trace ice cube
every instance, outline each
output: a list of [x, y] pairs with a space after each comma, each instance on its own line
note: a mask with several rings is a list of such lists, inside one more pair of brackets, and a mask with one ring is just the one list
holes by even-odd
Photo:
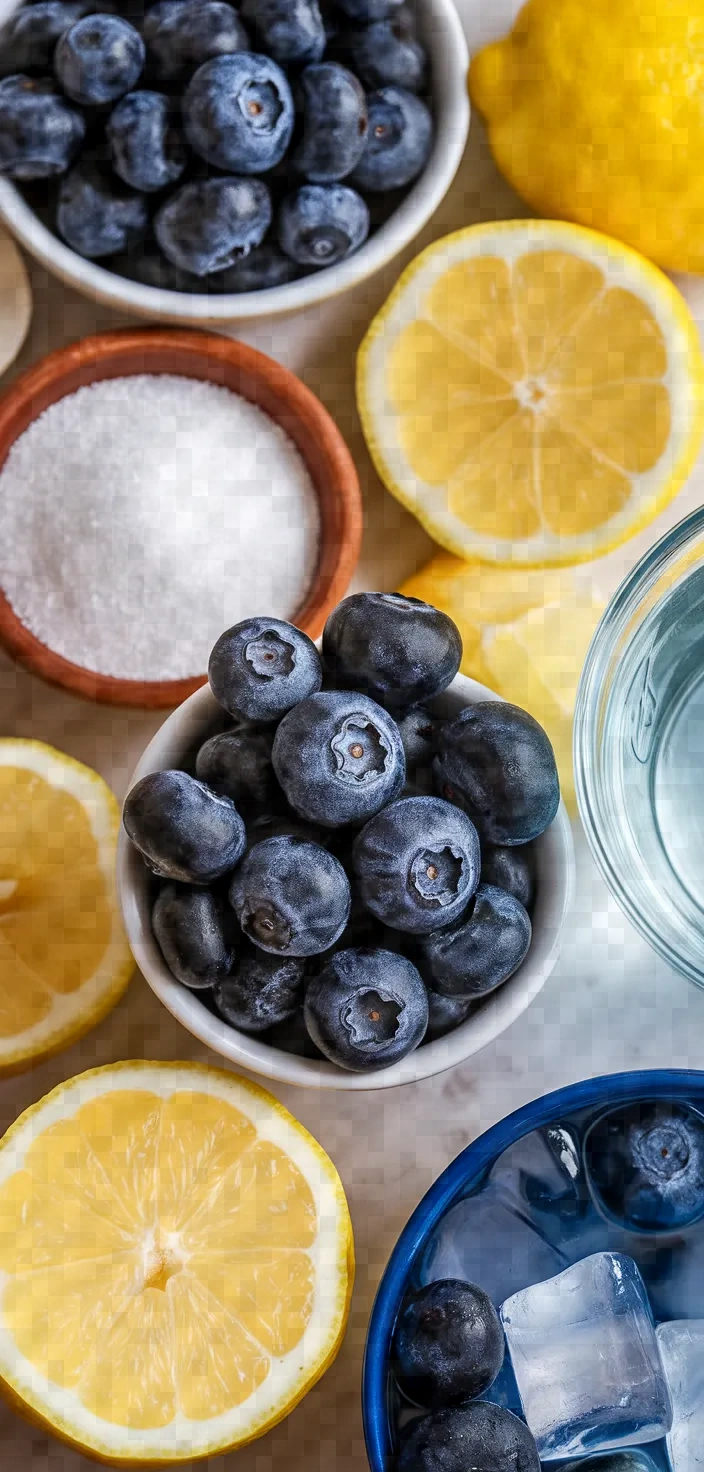
[[657, 1335], [660, 1351], [672, 1398], [673, 1410], [672, 1428], [667, 1438], [668, 1450], [673, 1472], [693, 1472], [704, 1467], [704, 1320], [676, 1320], [659, 1325]]
[[501, 1314], [526, 1420], [535, 1438], [542, 1461], [642, 1444], [659, 1439], [670, 1429], [672, 1409], [645, 1287], [633, 1259], [617, 1253], [601, 1252], [581, 1260], [547, 1282], [536, 1283], [503, 1303]]
[[459, 1278], [478, 1284], [489, 1296], [497, 1308], [507, 1296], [546, 1276], [552, 1276], [566, 1266], [567, 1260], [558, 1249], [543, 1236], [537, 1224], [502, 1196], [498, 1188], [488, 1185], [482, 1192], [459, 1202], [446, 1213], [435, 1236], [426, 1252], [420, 1275], [423, 1284], [442, 1278]]

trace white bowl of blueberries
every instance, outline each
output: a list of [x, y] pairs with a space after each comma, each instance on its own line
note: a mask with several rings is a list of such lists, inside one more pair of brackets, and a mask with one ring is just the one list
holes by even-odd
[[556, 961], [574, 876], [571, 836], [549, 739], [531, 716], [458, 673], [463, 645], [453, 620], [427, 604], [395, 594], [358, 592], [344, 599], [327, 620], [320, 649], [293, 625], [262, 617], [248, 619], [222, 634], [211, 653], [208, 685], [185, 702], [158, 731], [137, 768], [124, 807], [117, 873], [124, 919], [135, 959], [154, 991], [189, 1031], [227, 1059], [273, 1079], [324, 1088], [367, 1089], [406, 1083], [441, 1072], [476, 1052], [506, 1028], [539, 992]]
[[452, 0], [223, 0], [26, 0], [0, 31], [0, 215], [28, 250], [61, 278], [97, 299], [130, 312], [173, 321], [224, 321], [290, 311], [341, 292], [380, 268], [412, 240], [439, 205], [460, 163], [469, 125], [466, 43]]

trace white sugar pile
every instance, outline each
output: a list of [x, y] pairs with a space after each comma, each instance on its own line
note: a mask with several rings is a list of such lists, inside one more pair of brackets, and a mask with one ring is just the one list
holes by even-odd
[[204, 673], [211, 646], [223, 630], [251, 613], [291, 618], [301, 605], [316, 569], [320, 517], [315, 490], [300, 454], [288, 436], [259, 409], [223, 387], [178, 376], [142, 375], [99, 382], [69, 395], [46, 410], [16, 441], [0, 474], [0, 585], [19, 618], [36, 636], [66, 658], [101, 674], [144, 680], [183, 678]]

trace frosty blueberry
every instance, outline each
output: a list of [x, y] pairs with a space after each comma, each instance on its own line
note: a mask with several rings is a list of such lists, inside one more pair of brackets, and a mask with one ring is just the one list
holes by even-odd
[[106, 126], [106, 134], [110, 147], [114, 170], [127, 185], [139, 191], [156, 192], [177, 181], [186, 167], [187, 159], [186, 151], [175, 121], [173, 106], [167, 97], [157, 92], [139, 91], [128, 94], [118, 102]]
[[97, 259], [130, 249], [145, 235], [148, 227], [148, 209], [144, 196], [128, 188], [111, 173], [79, 162], [61, 181], [57, 206], [57, 227], [60, 235], [76, 252], [89, 259]]
[[147, 46], [151, 72], [159, 82], [171, 82], [184, 79], [192, 71], [214, 57], [250, 49], [247, 33], [233, 7], [224, 0], [159, 0], [147, 10], [142, 29]]
[[347, 923], [351, 900], [349, 883], [342, 867], [335, 858], [317, 844], [293, 837], [283, 836], [262, 841], [250, 850], [235, 874], [230, 889], [230, 901], [246, 936], [263, 950], [285, 956], [307, 956], [320, 953], [336, 941]]
[[256, 618], [243, 621], [225, 632], [214, 645], [209, 662], [209, 681], [215, 697], [224, 708], [233, 714], [240, 714], [253, 721], [265, 723], [276, 721], [294, 706], [319, 690], [322, 680], [321, 661], [314, 644], [306, 635], [292, 625], [276, 619]]
[[643, 1101], [610, 1111], [592, 1126], [585, 1143], [585, 1159], [592, 1194], [605, 1213], [627, 1229], [645, 1231], [680, 1230], [704, 1214], [704, 1118], [687, 1104], [667, 1101]]
[[435, 1281], [408, 1295], [403, 1302], [395, 1330], [392, 1354], [398, 1380], [405, 1394], [415, 1403], [431, 1409], [458, 1405], [479, 1396], [489, 1388], [499, 1373], [504, 1360], [504, 1336], [496, 1310], [485, 1292], [475, 1285], [455, 1278]]
[[482, 882], [502, 889], [513, 895], [529, 912], [532, 908], [535, 896], [535, 872], [534, 851], [531, 846], [515, 847], [508, 847], [485, 845], [482, 850]]
[[553, 750], [545, 731], [526, 711], [505, 702], [480, 702], [468, 706], [453, 720], [444, 723], [438, 739], [438, 753], [434, 762], [435, 789], [449, 800], [463, 807], [476, 824], [482, 840], [494, 845], [521, 845], [539, 836], [555, 818], [560, 800], [559, 780]]
[[526, 910], [515, 897], [493, 886], [480, 883], [465, 913], [457, 923], [423, 938], [422, 951], [427, 975], [435, 991], [467, 1000], [473, 1000], [489, 994], [511, 976], [526, 956], [531, 942], [531, 922]]
[[440, 723], [422, 705], [412, 708], [399, 718], [398, 725], [402, 740], [406, 761], [407, 774], [411, 777], [421, 770], [427, 773], [431, 768], [435, 747], [436, 732]]
[[206, 885], [236, 866], [245, 848], [245, 825], [230, 799], [218, 796], [203, 784], [182, 771], [166, 770], [146, 775], [132, 788], [125, 801], [123, 820], [128, 835], [154, 872], [164, 877], [189, 883]]
[[0, 175], [21, 181], [52, 177], [64, 173], [74, 158], [84, 137], [85, 125], [82, 116], [60, 96], [50, 81], [19, 75], [0, 80]]
[[469, 904], [479, 880], [480, 856], [476, 829], [466, 816], [441, 799], [430, 797], [408, 797], [389, 805], [366, 824], [354, 845], [353, 864], [361, 896], [368, 909], [387, 925], [399, 930], [422, 934], [451, 925]]
[[216, 177], [185, 184], [166, 199], [155, 217], [154, 228], [157, 240], [166, 257], [176, 266], [200, 278], [224, 269], [262, 242], [271, 221], [271, 202], [268, 189], [262, 180], [232, 177]]
[[447, 615], [419, 600], [392, 593], [359, 593], [345, 598], [328, 618], [323, 635], [323, 655], [331, 676], [338, 687], [362, 689], [391, 711], [403, 711], [442, 692], [451, 683], [458, 671], [462, 653], [462, 642], [457, 627]]
[[366, 947], [337, 952], [320, 974], [309, 983], [304, 1001], [304, 1014], [308, 1030], [314, 1042], [331, 1061], [348, 1070], [362, 1072], [390, 1066], [418, 1046], [427, 1028], [428, 1010], [425, 989], [417, 969], [405, 958], [389, 951]]
[[429, 1043], [443, 1038], [463, 1023], [471, 1013], [474, 1005], [471, 1000], [444, 996], [434, 991], [430, 986], [426, 986], [427, 992], [429, 1016], [428, 1025], [423, 1041]]
[[236, 929], [231, 915], [218, 897], [204, 889], [195, 889], [171, 883], [162, 886], [156, 899], [152, 913], [152, 928], [167, 965], [175, 978], [188, 987], [197, 990], [212, 987], [229, 973], [234, 961], [234, 933]]
[[433, 141], [433, 122], [428, 107], [411, 92], [397, 86], [385, 86], [368, 96], [369, 123], [365, 150], [351, 178], [353, 183], [362, 190], [378, 192], [402, 188], [408, 185], [422, 172], [429, 159]]
[[300, 82], [303, 104], [303, 138], [295, 154], [295, 166], [311, 183], [326, 183], [339, 181], [352, 171], [364, 150], [367, 128], [367, 109], [364, 91], [356, 76], [343, 66], [328, 62], [306, 68]]
[[289, 146], [294, 122], [294, 109], [290, 86], [283, 71], [267, 56], [241, 52], [216, 58], [203, 64], [194, 74], [183, 98], [183, 113], [186, 136], [193, 150], [207, 162], [219, 169], [237, 174], [258, 174], [271, 169], [282, 160]]
[[416, 93], [422, 91], [427, 73], [427, 54], [418, 40], [412, 14], [405, 5], [387, 19], [375, 21], [365, 28], [352, 30], [347, 38], [352, 65], [364, 83], [371, 89], [391, 85]]
[[216, 792], [231, 798], [245, 815], [275, 806], [277, 791], [271, 760], [272, 737], [268, 732], [251, 728], [226, 731], [211, 738], [200, 748], [196, 760], [196, 776]]
[[212, 1001], [218, 1015], [230, 1025], [246, 1033], [257, 1034], [286, 1021], [300, 1010], [303, 998], [304, 963], [299, 958], [270, 955], [253, 946], [249, 946], [241, 953], [231, 974], [219, 977], [214, 986]]
[[277, 229], [279, 246], [298, 265], [319, 268], [332, 265], [350, 255], [362, 245], [368, 236], [370, 220], [368, 206], [357, 192], [341, 183], [304, 185], [284, 200], [279, 211]]
[[50, 70], [55, 46], [60, 36], [90, 8], [90, 0], [37, 0], [37, 3], [22, 7], [14, 12], [0, 31], [0, 76]]
[[326, 42], [325, 29], [317, 0], [242, 0], [241, 13], [246, 23], [252, 27], [261, 48], [281, 66], [302, 65], [319, 61], [323, 54]]
[[136, 29], [120, 16], [106, 14], [84, 16], [61, 35], [54, 57], [54, 69], [60, 85], [69, 98], [85, 106], [97, 106], [113, 102], [135, 87], [144, 67], [145, 55], [144, 42]]
[[413, 1422], [403, 1439], [398, 1466], [400, 1472], [467, 1472], [471, 1468], [483, 1472], [534, 1472], [540, 1472], [540, 1464], [534, 1440], [526, 1424], [510, 1412], [497, 1405], [479, 1401], [467, 1407], [441, 1410]]
[[403, 750], [398, 729], [390, 716], [366, 696], [344, 692], [320, 692], [301, 702], [281, 720], [272, 748], [275, 773], [291, 806], [301, 817], [327, 828], [350, 823], [362, 823], [400, 793], [405, 775]]

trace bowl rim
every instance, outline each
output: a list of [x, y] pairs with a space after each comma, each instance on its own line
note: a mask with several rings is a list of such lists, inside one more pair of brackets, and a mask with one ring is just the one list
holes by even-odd
[[419, 232], [435, 212], [447, 192], [461, 162], [469, 129], [471, 112], [466, 79], [470, 54], [454, 0], [422, 0], [430, 43], [438, 42], [437, 69], [443, 71], [439, 99], [434, 99], [436, 127], [434, 145], [425, 169], [392, 216], [356, 253], [331, 268], [288, 284], [258, 292], [216, 297], [191, 295], [140, 285], [76, 254], [44, 225], [10, 180], [0, 180], [0, 218], [30, 254], [50, 271], [97, 302], [163, 321], [212, 324], [279, 316], [326, 301], [362, 282], [392, 260]]
[[647, 1069], [601, 1075], [564, 1086], [520, 1106], [477, 1137], [454, 1158], [420, 1200], [395, 1243], [377, 1289], [368, 1326], [363, 1360], [361, 1397], [365, 1443], [371, 1472], [390, 1472], [391, 1443], [386, 1396], [386, 1378], [393, 1329], [411, 1265], [428, 1236], [459, 1194], [465, 1192], [496, 1160], [500, 1154], [525, 1135], [560, 1116], [600, 1104], [631, 1102], [644, 1096], [686, 1098], [704, 1091], [704, 1071], [681, 1069]]
[[[363, 510], [357, 469], [343, 435], [321, 400], [288, 367], [237, 339], [193, 329], [157, 328], [122, 328], [88, 336], [44, 356], [20, 375], [0, 398], [0, 447], [7, 438], [7, 454], [0, 449], [0, 473], [12, 445], [47, 406], [76, 391], [76, 374], [87, 369], [86, 382], [145, 373], [159, 374], [168, 370], [153, 365], [173, 351], [184, 361], [173, 373], [222, 384], [227, 373], [244, 375], [239, 391], [245, 398], [247, 381], [256, 382], [286, 410], [286, 420], [303, 423], [315, 437], [341, 522], [334, 539], [321, 536], [317, 566], [303, 604], [292, 618], [309, 636], [317, 638], [330, 611], [346, 593], [359, 557], [363, 527]], [[0, 643], [16, 661], [51, 684], [99, 703], [153, 709], [177, 706], [206, 682], [208, 673], [176, 680], [141, 680], [116, 677], [93, 671], [60, 655], [25, 626], [0, 587]], [[185, 364], [188, 359], [203, 371], [189, 374]], [[321, 499], [315, 476], [311, 474], [317, 498]], [[64, 384], [64, 391], [46, 397]]]
[[[574, 858], [571, 826], [562, 800], [557, 816], [541, 839], [553, 885], [547, 897], [541, 927], [534, 929], [531, 950], [522, 966], [505, 984], [487, 997], [484, 1006], [453, 1032], [413, 1052], [390, 1067], [374, 1073], [345, 1072], [330, 1062], [294, 1056], [236, 1031], [209, 1012], [195, 993], [180, 985], [168, 971], [149, 926], [142, 921], [137, 900], [138, 884], [147, 870], [120, 825], [117, 856], [118, 893], [127, 937], [136, 963], [152, 990], [189, 1032], [228, 1062], [280, 1083], [343, 1091], [372, 1091], [416, 1082], [443, 1072], [474, 1055], [512, 1024], [542, 990], [558, 959], [564, 925], [571, 904], [574, 885]], [[219, 708], [207, 686], [196, 693], [166, 720], [148, 745], [130, 779], [127, 791], [148, 772], [163, 769], [164, 761], [155, 757], [156, 750], [186, 751], [206, 726], [206, 710], [215, 716]], [[482, 700], [500, 701], [500, 697], [477, 682], [459, 674], [448, 689], [470, 703]], [[191, 739], [182, 739], [184, 728]]]

